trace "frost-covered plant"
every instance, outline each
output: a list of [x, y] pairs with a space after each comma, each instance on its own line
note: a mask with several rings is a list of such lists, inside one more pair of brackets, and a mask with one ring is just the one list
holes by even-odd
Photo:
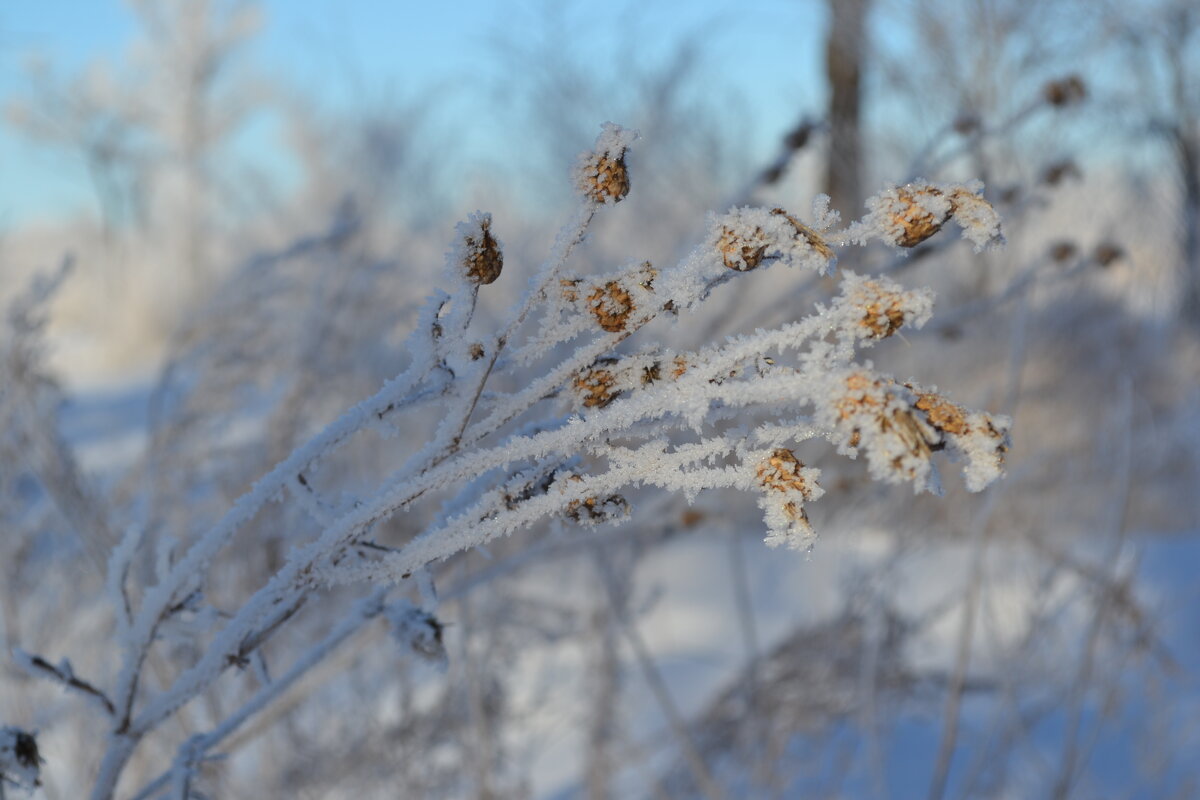
[[[861, 357], [861, 351], [931, 318], [931, 292], [905, 289], [889, 278], [844, 273], [835, 298], [780, 326], [678, 351], [656, 344], [649, 325], [679, 325], [726, 283], [755, 280], [760, 270], [775, 266], [830, 276], [840, 247], [879, 238], [897, 247], [911, 247], [954, 218], [978, 247], [1001, 240], [999, 221], [975, 185], [916, 184], [889, 189], [869, 203], [869, 216], [840, 231], [824, 197], [815, 201], [811, 225], [784, 209], [735, 208], [709, 218], [701, 243], [676, 264], [659, 267], [638, 258], [601, 275], [575, 275], [564, 270], [595, 216], [625, 198], [633, 184], [625, 157], [637, 134], [610, 123], [573, 172], [579, 202], [526, 291], [497, 330], [486, 330], [475, 315], [479, 294], [509, 271], [491, 214], [477, 213], [458, 226], [439, 288], [422, 307], [404, 349], [408, 364], [399, 374], [279, 461], [210, 526], [177, 551], [162, 546], [152, 581], [131, 586], [145, 531], [133, 523], [108, 560], [107, 594], [115, 610], [121, 668], [107, 687], [32, 654], [18, 658], [25, 669], [85, 695], [106, 718], [110, 733], [92, 797], [111, 798], [135, 749], [184, 706], [210, 689], [229, 668], [254, 667], [261, 684], [239, 707], [181, 745], [171, 767], [134, 796], [190, 798], [195, 771], [238, 728], [265, 708], [369, 620], [383, 615], [406, 650], [439, 664], [446, 660], [435, 582], [440, 561], [556, 518], [586, 526], [637, 517], [630, 494], [643, 487], [681, 493], [690, 500], [706, 490], [735, 489], [754, 495], [764, 515], [767, 544], [807, 549], [815, 538], [806, 507], [823, 496], [820, 467], [796, 454], [807, 441], [825, 441], [846, 457], [865, 456], [871, 478], [936, 493], [940, 488], [935, 453], [962, 461], [968, 489], [979, 491], [1003, 474], [1009, 420], [955, 404], [936, 389], [892, 377]], [[306, 515], [314, 535], [288, 534], [294, 548], [235, 607], [218, 607], [208, 599], [218, 557], [234, 548], [253, 548], [256, 519], [273, 513], [273, 500]], [[291, 666], [272, 680], [260, 654], [301, 611], [338, 586], [370, 586], [344, 619], [294, 657]], [[354, 440], [376, 437], [388, 442], [395, 462], [384, 479], [348, 487], [327, 469]], [[177, 668], [160, 687], [146, 681], [146, 666], [164, 641]], [[380, 545], [376, 535], [403, 511], [413, 526], [399, 545]], [[406, 583], [416, 583], [421, 603], [388, 594]]]
[[26, 731], [10, 726], [0, 727], [0, 798], [5, 795], [5, 785], [31, 789], [40, 785], [40, 766], [42, 761], [39, 754], [35, 736]]

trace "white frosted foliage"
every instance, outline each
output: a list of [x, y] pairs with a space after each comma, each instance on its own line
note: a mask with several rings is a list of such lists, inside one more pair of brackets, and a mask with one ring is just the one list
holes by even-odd
[[[640, 520], [655, 493], [691, 501], [718, 489], [759, 506], [767, 545], [807, 551], [817, 537], [807, 510], [823, 498], [822, 463], [804, 463], [805, 442], [832, 442], [837, 448], [811, 447], [822, 462], [863, 455], [871, 479], [939, 492], [937, 461], [947, 455], [962, 462], [967, 488], [980, 491], [1002, 475], [1010, 420], [957, 406], [938, 393], [895, 380], [862, 359], [862, 352], [895, 335], [922, 327], [933, 314], [933, 294], [878, 275], [842, 274], [831, 301], [790, 305], [786, 321], [722, 338], [708, 335], [691, 314], [735, 281], [807, 280], [834, 273], [839, 247], [874, 239], [911, 247], [954, 218], [978, 247], [1001, 240], [1000, 223], [977, 185], [920, 183], [890, 188], [868, 202], [869, 214], [839, 234], [827, 196], [813, 201], [811, 226], [783, 208], [738, 207], [710, 217], [690, 252], [675, 263], [650, 263], [631, 241], [628, 254], [608, 265], [566, 272], [593, 219], [632, 190], [626, 155], [637, 133], [609, 122], [573, 172], [578, 198], [541, 265], [517, 278], [529, 282], [506, 312], [487, 294], [501, 274], [503, 256], [491, 214], [478, 210], [455, 228], [439, 289], [417, 308], [399, 362], [406, 366], [370, 396], [329, 419], [298, 446], [259, 476], [202, 529], [181, 531], [160, 522], [158, 507], [143, 530], [114, 514], [96, 538], [111, 537], [99, 561], [114, 614], [118, 660], [104, 683], [32, 654], [16, 655], [25, 670], [82, 696], [102, 712], [108, 736], [95, 776], [94, 798], [111, 798], [140, 743], [236, 671], [255, 681], [242, 700], [180, 745], [171, 766], [131, 797], [184, 796], [220, 743], [267, 708], [375, 617], [383, 615], [402, 650], [443, 667], [448, 660], [434, 579], [439, 563], [537, 525], [602, 539], [609, 525]], [[253, 534], [282, 518], [268, 576], [216, 603], [215, 566], [261, 545]], [[50, 292], [41, 286], [14, 317], [15, 336], [0, 342], [0, 363], [33, 361], [41, 346], [38, 309]], [[343, 620], [317, 637], [275, 636], [315, 606], [349, 594], [327, 588], [369, 583]], [[24, 733], [7, 727], [0, 730], [0, 780], [34, 786], [39, 768]], [[353, 442], [380, 444], [378, 465], [348, 468]], [[775, 264], [804, 271], [805, 276], [763, 276]], [[291, 409], [302, 407], [314, 386], [301, 383]], [[664, 322], [699, 336], [663, 338]], [[12, 413], [51, 404], [47, 392]], [[173, 662], [148, 680], [147, 668], [163, 659]], [[13, 394], [0, 382], [0, 413]], [[348, 482], [337, 483], [337, 470], [356, 473]]]

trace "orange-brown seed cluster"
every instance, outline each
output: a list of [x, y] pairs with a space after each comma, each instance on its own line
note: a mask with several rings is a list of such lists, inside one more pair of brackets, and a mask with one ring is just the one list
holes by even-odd
[[[907, 248], [914, 247], [928, 239], [938, 232], [949, 217], [949, 213], [941, 215], [935, 215], [917, 202], [915, 195], [906, 189], [901, 188], [898, 192], [899, 207], [892, 210], [892, 221], [902, 230], [895, 243], [899, 246]], [[929, 189], [930, 194], [940, 195], [939, 190]]]
[[503, 265], [503, 258], [497, 240], [490, 234], [490, 219], [485, 218], [480, 223], [478, 237], [468, 235], [464, 239], [464, 261], [463, 266], [469, 280], [477, 285], [491, 284], [500, 276]]
[[615, 158], [605, 154], [594, 154], [591, 162], [587, 166], [586, 173], [589, 177], [584, 188], [585, 194], [596, 203], [618, 202], [626, 196], [630, 189], [629, 174], [623, 153]]
[[617, 377], [611, 370], [601, 366], [595, 366], [585, 371], [575, 378], [574, 383], [575, 388], [583, 398], [583, 406], [590, 408], [604, 408], [616, 399], [620, 392], [617, 386]]
[[610, 281], [603, 286], [595, 288], [587, 298], [589, 307], [603, 330], [614, 333], [624, 331], [630, 314], [634, 311], [635, 305], [631, 295], [618, 281]]
[[804, 467], [791, 450], [784, 448], [779, 448], [772, 452], [765, 462], [759, 465], [757, 472], [758, 482], [767, 490], [783, 492], [797, 492], [806, 500], [812, 498], [813, 490], [801, 473]]

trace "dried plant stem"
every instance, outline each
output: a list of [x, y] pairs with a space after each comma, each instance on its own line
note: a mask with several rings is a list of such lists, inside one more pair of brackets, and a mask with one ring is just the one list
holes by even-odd
[[[1079, 739], [1082, 729], [1085, 700], [1093, 679], [1100, 640], [1115, 594], [1110, 588], [1102, 586], [1089, 624], [1081, 654], [1079, 666], [1070, 688], [1068, 721], [1059, 772], [1053, 790], [1054, 800], [1065, 800], [1069, 795], [1076, 776], [1079, 757]], [[1129, 505], [1128, 501], [1132, 483], [1132, 384], [1127, 376], [1120, 382], [1119, 395], [1124, 416], [1114, 428], [1120, 432], [1119, 451], [1111, 505], [1106, 518], [1112, 521], [1109, 546], [1103, 562], [1115, 573], [1118, 568], [1118, 560], [1127, 538]], [[1111, 585], [1117, 581], [1115, 575], [1106, 584]]]
[[957, 742], [961, 706], [966, 685], [977, 615], [982, 591], [983, 571], [990, 529], [989, 520], [1001, 494], [995, 490], [989, 495], [972, 528], [971, 537], [972, 560], [966, 584], [962, 615], [958, 635], [954, 670], [951, 675], [942, 717], [942, 731], [928, 796], [929, 800], [941, 800], [945, 796], [950, 768]]
[[725, 795], [711, 775], [691, 736], [687, 726], [671, 695], [664, 679], [636, 626], [628, 616], [625, 605], [619, 594], [616, 579], [607, 556], [600, 547], [593, 549], [593, 556], [613, 614], [617, 623], [628, 642], [645, 680], [666, 720], [699, 791], [709, 800], [724, 800]]
[[[194, 758], [202, 757], [236, 731], [247, 721], [267, 708], [341, 645], [381, 612], [386, 590], [378, 589], [356, 605], [355, 609], [322, 640], [314, 646], [282, 675], [260, 689], [236, 711], [228, 716], [213, 730], [192, 738], [186, 746]], [[156, 778], [134, 795], [133, 800], [148, 800], [168, 785], [173, 775], [182, 770], [190, 770], [195, 763], [177, 759], [173, 767]]]

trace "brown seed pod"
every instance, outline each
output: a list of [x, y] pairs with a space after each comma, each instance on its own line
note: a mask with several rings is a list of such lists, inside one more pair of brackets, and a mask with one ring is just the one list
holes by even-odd
[[499, 244], [490, 231], [491, 221], [490, 213], [478, 216], [475, 220], [477, 224], [474, 230], [463, 235], [462, 266], [469, 280], [477, 285], [491, 284], [500, 276], [503, 265], [503, 259]]
[[1046, 102], [1055, 107], [1064, 107], [1081, 102], [1086, 98], [1087, 92], [1086, 86], [1081, 78], [1077, 75], [1071, 75], [1065, 78], [1047, 83], [1043, 89], [1043, 96]]
[[593, 154], [583, 168], [583, 174], [587, 176], [583, 189], [587, 197], [598, 203], [617, 203], [626, 196], [630, 189], [630, 181], [624, 153], [617, 157], [613, 157], [607, 154]]
[[1049, 249], [1049, 255], [1052, 260], [1056, 262], [1061, 263], [1071, 260], [1078, 254], [1078, 249], [1074, 243], [1066, 240], [1062, 240], [1052, 243]]
[[[911, 248], [928, 239], [938, 232], [951, 214], [936, 215], [918, 203], [915, 194], [906, 188], [898, 189], [897, 205], [893, 207], [891, 214], [893, 222], [901, 229], [895, 243], [900, 247]], [[929, 194], [940, 196], [941, 192], [935, 189], [930, 188], [925, 190]]]
[[582, 397], [584, 406], [590, 408], [604, 408], [616, 399], [621, 392], [617, 387], [617, 376], [605, 366], [615, 364], [615, 360], [606, 360], [583, 372], [575, 378], [573, 384], [576, 390]]
[[629, 513], [629, 503], [622, 495], [613, 494], [603, 498], [594, 496], [579, 500], [573, 500], [568, 503], [565, 513], [568, 517], [577, 522], [586, 523], [601, 523]]
[[865, 373], [856, 371], [850, 374], [845, 381], [847, 389], [852, 393], [857, 394], [862, 393], [862, 397], [850, 396], [845, 396], [839, 399], [835, 404], [841, 420], [849, 420], [861, 414], [875, 412], [881, 404], [877, 398], [872, 396], [872, 393], [882, 388], [882, 383], [870, 377]]
[[874, 281], [864, 281], [851, 296], [853, 303], [862, 309], [863, 315], [859, 323], [868, 330], [871, 338], [882, 339], [890, 337], [905, 324], [905, 314], [902, 307], [903, 295], [886, 289]]
[[602, 329], [614, 333], [624, 331], [629, 317], [635, 307], [632, 296], [618, 281], [610, 281], [602, 287], [596, 287], [588, 297], [588, 304]]
[[728, 227], [724, 227], [716, 245], [721, 254], [724, 267], [738, 271], [749, 271], [759, 266], [765, 256], [769, 244], [760, 228], [755, 228], [751, 237], [745, 237]]
[[964, 410], [959, 406], [936, 394], [930, 393], [923, 393], [918, 395], [915, 407], [919, 410], [924, 411], [930, 425], [940, 431], [954, 435], [962, 435], [969, 431]]
[[804, 467], [791, 450], [784, 448], [778, 448], [757, 468], [757, 477], [761, 486], [768, 490], [784, 492], [798, 492], [806, 499], [812, 499], [812, 487], [800, 472]]
[[955, 118], [953, 124], [953, 128], [958, 135], [965, 136], [970, 135], [979, 131], [982, 126], [982, 122], [978, 115], [968, 112], [964, 112]]
[[1065, 159], [1047, 165], [1043, 170], [1040, 176], [1041, 183], [1050, 186], [1056, 186], [1069, 178], [1078, 179], [1082, 177], [1082, 173], [1076, 163], [1070, 159]]
[[1112, 242], [1101, 242], [1092, 252], [1092, 258], [1100, 267], [1107, 267], [1125, 256], [1125, 250], [1119, 245]]
[[886, 308], [882, 302], [872, 302], [866, 307], [861, 324], [870, 330], [873, 338], [883, 339], [891, 336], [902, 327], [904, 320], [904, 313], [899, 307], [898, 300], [894, 298]]

